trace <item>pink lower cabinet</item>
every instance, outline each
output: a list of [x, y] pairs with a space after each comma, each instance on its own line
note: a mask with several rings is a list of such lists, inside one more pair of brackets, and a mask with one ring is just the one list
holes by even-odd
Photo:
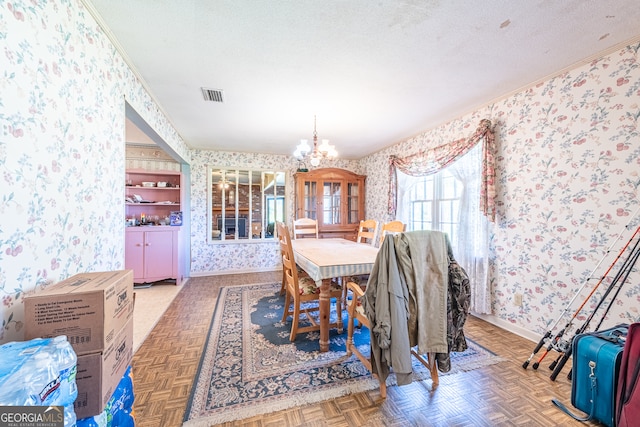
[[178, 279], [178, 237], [179, 227], [163, 226], [155, 226], [151, 227], [126, 227], [125, 260], [125, 268], [133, 270], [134, 283], [148, 283], [168, 279]]

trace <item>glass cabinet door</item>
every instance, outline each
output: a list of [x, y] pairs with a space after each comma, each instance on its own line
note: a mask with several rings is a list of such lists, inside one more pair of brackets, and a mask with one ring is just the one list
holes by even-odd
[[323, 224], [327, 225], [340, 224], [341, 222], [341, 217], [340, 213], [341, 209], [341, 182], [335, 182], [325, 181], [323, 185]]
[[349, 224], [359, 224], [360, 218], [359, 205], [360, 201], [359, 186], [357, 183], [348, 183], [347, 203], [348, 207], [348, 216], [347, 220]]
[[317, 214], [316, 210], [317, 202], [317, 181], [304, 181], [303, 206], [302, 217], [317, 219]]

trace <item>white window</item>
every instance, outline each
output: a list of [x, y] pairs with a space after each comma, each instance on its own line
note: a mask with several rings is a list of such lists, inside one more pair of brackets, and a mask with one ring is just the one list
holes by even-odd
[[490, 289], [488, 285], [489, 221], [480, 211], [480, 185], [482, 181], [482, 144], [479, 144], [453, 163], [449, 167], [429, 176], [413, 177], [397, 171], [397, 209], [396, 218], [407, 224], [407, 230], [428, 229], [442, 231], [448, 234], [455, 259], [466, 271], [473, 285], [471, 306], [474, 311], [486, 314], [491, 312], [491, 298]]
[[452, 175], [450, 171], [445, 169], [437, 173], [422, 177], [407, 177], [405, 199], [408, 209], [407, 230], [437, 230], [447, 233], [451, 243], [456, 242], [456, 233], [458, 229], [460, 201], [462, 194], [463, 186], [461, 182]]

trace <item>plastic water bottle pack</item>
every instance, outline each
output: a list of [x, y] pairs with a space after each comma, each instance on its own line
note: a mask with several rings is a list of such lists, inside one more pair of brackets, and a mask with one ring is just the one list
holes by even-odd
[[11, 342], [0, 346], [0, 406], [63, 406], [65, 410], [65, 427], [72, 427], [76, 425], [76, 420], [73, 403], [77, 397], [76, 375], [77, 359], [76, 354], [65, 336], [60, 336], [53, 338], [37, 338], [29, 341], [19, 342]]
[[77, 420], [77, 427], [135, 427], [135, 419], [133, 411], [133, 405], [135, 399], [131, 366], [129, 366], [116, 388], [104, 411], [93, 417], [85, 418]]

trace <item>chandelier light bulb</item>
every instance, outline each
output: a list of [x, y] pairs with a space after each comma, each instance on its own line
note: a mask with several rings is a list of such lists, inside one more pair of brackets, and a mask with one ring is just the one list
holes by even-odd
[[298, 146], [303, 155], [309, 153], [311, 150], [311, 148], [309, 144], [307, 139], [301, 139], [299, 146]]
[[301, 159], [305, 157], [311, 150], [311, 148], [308, 143], [308, 140], [304, 139], [302, 139], [294, 152], [294, 157]]
[[322, 142], [318, 148], [318, 150], [324, 154], [328, 153], [330, 150], [329, 140], [325, 139], [323, 139]]

